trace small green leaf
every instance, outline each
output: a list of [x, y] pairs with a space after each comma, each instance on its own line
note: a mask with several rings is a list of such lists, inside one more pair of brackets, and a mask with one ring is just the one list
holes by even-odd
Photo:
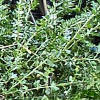
[[47, 96], [45, 94], [42, 98], [42, 100], [49, 100]]
[[99, 3], [100, 5], [100, 0], [97, 0]]

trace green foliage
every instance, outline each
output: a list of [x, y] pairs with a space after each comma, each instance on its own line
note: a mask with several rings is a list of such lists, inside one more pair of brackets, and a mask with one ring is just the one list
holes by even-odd
[[31, 9], [35, 9], [39, 3], [39, 1], [38, 0], [34, 0], [34, 1], [35, 2], [31, 1]]
[[[72, 1], [72, 0], [61, 0], [60, 3], [58, 3], [57, 8], [58, 8], [58, 12], [57, 12], [59, 16], [65, 16], [65, 15], [69, 15], [73, 13], [77, 13], [78, 14], [80, 12], [80, 6], [79, 6], [81, 4], [81, 2], [78, 3], [78, 1], [77, 0], [74, 0]], [[77, 4], [75, 4], [77, 2]], [[78, 5], [79, 4], [79, 5]]]
[[[0, 0], [0, 99], [4, 98], [8, 100], [99, 100], [100, 98], [100, 44], [96, 45], [91, 41], [95, 36], [100, 37], [100, 5], [96, 2], [90, 2], [92, 6], [91, 9], [87, 7], [80, 11], [80, 5], [82, 0], [76, 5], [75, 4], [76, 1], [68, 0], [62, 0], [56, 4], [57, 3], [53, 2], [54, 6], [50, 8], [50, 12], [44, 17], [41, 19], [35, 20], [33, 16], [30, 11], [32, 6], [30, 2], [25, 2], [24, 0], [20, 0], [17, 4], [13, 12], [8, 9], [8, 5], [2, 5], [2, 3]], [[73, 13], [73, 9], [76, 13], [75, 17], [67, 19], [63, 19], [64, 14], [68, 14], [69, 15]], [[97, 49], [92, 51], [90, 48], [94, 47], [95, 45]], [[36, 1], [33, 8], [37, 6]], [[32, 21], [29, 21], [30, 16], [32, 19]]]
[[100, 0], [96, 0], [99, 2], [100, 4]]

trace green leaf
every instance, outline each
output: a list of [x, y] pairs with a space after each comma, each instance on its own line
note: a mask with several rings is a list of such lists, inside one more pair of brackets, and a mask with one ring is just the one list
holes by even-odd
[[49, 100], [47, 96], [45, 94], [42, 98], [42, 100]]
[[97, 0], [99, 3], [100, 5], [100, 0]]

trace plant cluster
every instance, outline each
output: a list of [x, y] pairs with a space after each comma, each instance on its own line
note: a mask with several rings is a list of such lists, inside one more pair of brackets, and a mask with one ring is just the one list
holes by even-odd
[[[34, 1], [30, 0], [20, 0], [18, 1], [14, 10], [9, 9], [9, 4], [2, 4], [3, 0], [0, 0], [0, 99], [11, 100], [100, 100], [100, 43], [99, 45], [100, 39], [100, 6], [99, 1], [87, 0], [86, 4], [82, 9], [82, 2], [86, 0], [61, 0], [56, 3], [52, 0], [53, 6], [49, 8], [49, 13], [41, 19], [36, 20], [32, 14], [31, 10], [31, 6], [33, 10], [38, 4], [37, 0]], [[87, 5], [90, 3], [91, 7]]]

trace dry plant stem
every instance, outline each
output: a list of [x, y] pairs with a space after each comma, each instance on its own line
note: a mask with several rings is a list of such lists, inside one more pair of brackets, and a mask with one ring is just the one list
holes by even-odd
[[15, 87], [19, 84], [25, 79], [33, 73], [47, 61], [45, 59], [44, 61], [39, 64], [41, 65], [39, 65], [35, 68], [29, 73], [20, 80], [19, 81], [19, 82], [12, 86], [9, 90], [9, 91]]
[[[84, 83], [88, 83], [88, 81], [81, 81], [79, 82], [72, 82], [62, 83], [55, 85], [58, 87], [63, 87], [68, 86], [73, 84]], [[29, 89], [26, 91], [25, 92], [25, 93], [33, 90], [36, 90], [49, 88], [53, 88], [53, 86], [44, 85], [39, 87]]]
[[47, 7], [47, 3], [46, 0], [43, 0], [44, 12], [45, 16], [46, 15], [48, 11]]
[[45, 16], [46, 15], [48, 11], [47, 7], [47, 3], [46, 0], [39, 0], [40, 5], [39, 3], [39, 5], [42, 15]]
[[90, 17], [85, 23], [76, 33], [74, 36], [67, 44], [64, 48], [64, 50], [72, 43], [79, 33], [87, 24], [95, 15], [93, 13]]
[[[74, 36], [67, 44], [64, 48], [64, 50], [67, 49], [65, 48], [70, 49], [68, 48], [67, 47], [71, 44], [77, 36], [79, 33], [87, 24], [95, 15], [93, 13], [90, 17], [85, 23], [76, 33]], [[94, 28], [90, 30], [90, 32], [94, 30], [99, 26], [100, 26], [100, 23], [98, 23], [98, 25]], [[98, 8], [99, 11], [100, 7], [100, 5]], [[74, 25], [75, 25], [75, 24], [74, 23]], [[70, 47], [71, 47], [71, 46], [70, 45]]]
[[[100, 23], [98, 23], [98, 25], [91, 29], [89, 32], [90, 33], [94, 30], [98, 28], [100, 25]], [[70, 45], [67, 49], [69, 49], [76, 43], [80, 41], [80, 39], [76, 41]], [[87, 34], [84, 35], [84, 36], [85, 37]]]
[[4, 46], [0, 46], [0, 49], [4, 49], [12, 47], [18, 45], [14, 43], [12, 45]]
[[35, 27], [37, 25], [34, 17], [32, 13], [31, 14], [31, 10], [30, 13], [33, 23], [34, 21]]
[[[77, 82], [70, 82], [62, 83], [55, 85], [58, 87], [63, 87], [75, 84], [82, 83], [88, 83], [88, 81], [81, 81]], [[49, 88], [53, 88], [53, 86], [49, 86], [46, 84], [44, 85], [42, 85], [38, 87], [29, 89], [24, 92], [24, 94], [27, 92], [34, 90], [45, 89]], [[13, 93], [11, 92], [9, 92], [7, 93], [5, 94], [11, 94]], [[17, 91], [13, 92], [14, 93], [19, 91]]]
[[[35, 27], [37, 25], [34, 17], [32, 13], [31, 12], [31, 7], [29, 3], [28, 9], [28, 13], [27, 11], [26, 18], [25, 18], [27, 21], [30, 13], [33, 23], [34, 21]], [[31, 4], [33, 1], [34, 0], [31, 0]]]
[[48, 42], [48, 38], [44, 43], [40, 45], [40, 46], [35, 53], [33, 53], [33, 54], [27, 62], [28, 63], [34, 56], [35, 55], [36, 55], [39, 50], [41, 49], [42, 45], [43, 45]]
[[71, 27], [73, 27], [79, 24], [83, 24], [81, 23], [85, 21], [80, 21], [70, 26]]
[[0, 100], [5, 100], [5, 97], [2, 95], [0, 95]]
[[[61, 60], [65, 62], [68, 61], [98, 61], [100, 64], [100, 59], [95, 59], [83, 58], [74, 58], [74, 57], [71, 59], [69, 59]], [[59, 59], [55, 61], [56, 63], [60, 61], [60, 59]]]

